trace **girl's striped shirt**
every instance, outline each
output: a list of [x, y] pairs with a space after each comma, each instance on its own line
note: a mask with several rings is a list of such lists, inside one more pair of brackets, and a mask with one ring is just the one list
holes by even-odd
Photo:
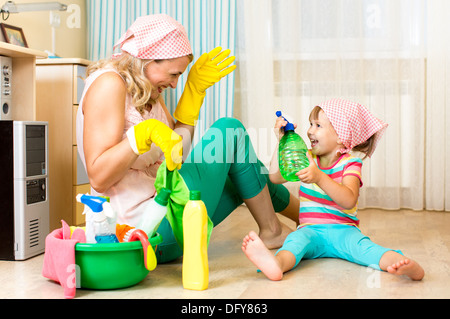
[[[359, 220], [357, 217], [357, 205], [349, 210], [345, 210], [337, 204], [316, 184], [308, 184], [302, 182], [299, 191], [300, 201], [299, 228], [304, 226], [316, 224], [347, 224], [359, 227]], [[351, 175], [358, 177], [362, 186], [361, 172], [362, 164], [362, 160], [358, 157], [353, 156], [349, 154], [343, 154], [334, 165], [328, 168], [321, 168], [318, 156], [312, 155], [315, 162], [319, 169], [324, 172], [337, 183], [341, 184], [344, 177]]]

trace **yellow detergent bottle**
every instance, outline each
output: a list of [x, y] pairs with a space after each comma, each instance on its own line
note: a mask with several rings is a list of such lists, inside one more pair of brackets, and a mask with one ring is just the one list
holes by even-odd
[[185, 207], [183, 214], [183, 234], [184, 248], [182, 270], [182, 279], [184, 288], [194, 290], [204, 290], [208, 288], [209, 276], [209, 271], [207, 251], [207, 211], [204, 203], [201, 199], [201, 195], [200, 191], [190, 191], [190, 198]]

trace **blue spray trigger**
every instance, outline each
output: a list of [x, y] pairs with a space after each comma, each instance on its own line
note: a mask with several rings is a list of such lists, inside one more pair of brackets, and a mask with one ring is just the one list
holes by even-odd
[[284, 116], [283, 115], [281, 111], [277, 111], [276, 114], [277, 118], [278, 117], [282, 116], [284, 120], [286, 120], [288, 122], [284, 128], [284, 131], [294, 131], [295, 129], [294, 124], [288, 119]]
[[103, 210], [103, 202], [104, 204], [107, 200], [103, 198], [95, 196], [85, 195], [81, 195], [79, 199], [80, 199], [80, 202], [88, 206], [92, 211], [96, 213], [104, 211]]

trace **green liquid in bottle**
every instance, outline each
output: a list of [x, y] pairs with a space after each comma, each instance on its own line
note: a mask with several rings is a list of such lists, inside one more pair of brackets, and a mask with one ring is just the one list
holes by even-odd
[[293, 130], [293, 125], [289, 123], [285, 128], [285, 135], [281, 139], [279, 145], [279, 166], [282, 177], [287, 181], [299, 181], [298, 177], [295, 174], [299, 171], [309, 166], [309, 161], [306, 155], [306, 153], [308, 150], [306, 145], [302, 138]]

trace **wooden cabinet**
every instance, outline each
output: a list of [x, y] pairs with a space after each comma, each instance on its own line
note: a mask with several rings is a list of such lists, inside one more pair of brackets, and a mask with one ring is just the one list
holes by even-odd
[[82, 214], [84, 206], [76, 201], [76, 194], [81, 193], [88, 193], [90, 189], [89, 181], [82, 163], [78, 155], [76, 141], [76, 115], [84, 84], [85, 74], [89, 61], [82, 59], [44, 59], [36, 62], [36, 120], [47, 121], [49, 126], [49, 186], [50, 208], [50, 230], [61, 227], [61, 220], [65, 221], [70, 225], [82, 225], [86, 220]]
[[13, 120], [22, 121], [32, 121], [36, 120], [35, 108], [36, 106], [35, 95], [36, 91], [35, 80], [35, 75], [36, 59], [42, 59], [47, 58], [47, 54], [44, 52], [3, 42], [0, 42], [0, 55], [10, 57], [12, 58], [12, 69], [11, 90], [12, 98], [11, 115]]

